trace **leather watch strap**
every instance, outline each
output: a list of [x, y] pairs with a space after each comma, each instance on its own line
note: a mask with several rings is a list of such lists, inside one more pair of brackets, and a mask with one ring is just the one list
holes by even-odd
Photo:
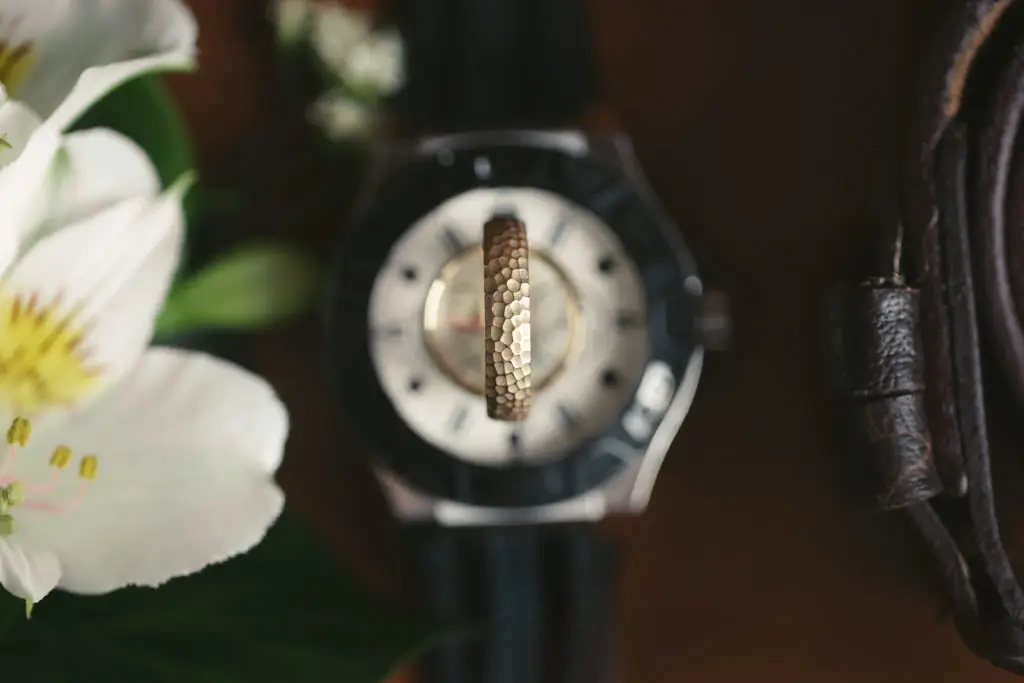
[[[471, 630], [470, 638], [435, 650], [423, 661], [427, 683], [609, 683], [613, 676], [607, 643], [618, 554], [614, 543], [599, 536], [594, 525], [539, 525], [457, 528], [423, 525], [410, 526], [421, 559], [426, 594], [438, 616], [465, 623]], [[599, 98], [585, 0], [391, 0], [388, 13], [405, 38], [406, 84], [391, 106], [402, 127], [417, 135], [515, 128], [556, 128], [574, 125]]]
[[[893, 267], [867, 280], [846, 296], [834, 319], [836, 349], [840, 365], [839, 388], [846, 401], [857, 461], [866, 475], [878, 508], [904, 510], [937, 564], [952, 606], [957, 629], [971, 650], [1007, 670], [1024, 675], [1024, 594], [1002, 543], [993, 492], [981, 362], [992, 355], [1024, 406], [1024, 278], [1010, 266], [1023, 257], [1019, 225], [1024, 212], [1023, 158], [1015, 143], [1024, 103], [1024, 3], [1011, 0], [970, 0], [958, 3], [937, 49], [914, 134], [905, 178], [903, 224], [891, 241], [887, 256]], [[1007, 234], [1007, 225], [1016, 219], [1017, 234]]]
[[406, 46], [407, 83], [394, 102], [395, 111], [414, 131], [435, 133], [504, 128], [552, 128], [570, 125], [597, 100], [596, 74], [592, 59], [585, 0], [392, 0], [393, 19], [403, 34]]
[[411, 528], [420, 555], [427, 596], [438, 616], [468, 626], [470, 636], [432, 652], [424, 661], [425, 682], [434, 683], [608, 683], [614, 679], [609, 643], [618, 554], [616, 543], [597, 534], [594, 524], [456, 528], [420, 524]]

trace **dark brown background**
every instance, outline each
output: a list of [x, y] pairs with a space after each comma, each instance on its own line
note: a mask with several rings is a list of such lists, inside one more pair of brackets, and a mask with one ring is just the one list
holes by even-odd
[[[733, 352], [713, 359], [692, 412], [667, 459], [647, 516], [623, 529], [630, 551], [620, 597], [619, 645], [627, 682], [797, 682], [994, 681], [1011, 679], [963, 649], [901, 520], [859, 512], [844, 495], [824, 391], [818, 312], [822, 288], [845, 272], [872, 232], [871, 209], [882, 160], [891, 158], [914, 94], [913, 81], [930, 33], [947, 2], [931, 0], [593, 0], [593, 11], [607, 93], [663, 201], [685, 229], [692, 246], [734, 297], [737, 342]], [[402, 582], [400, 545], [381, 498], [364, 468], [321, 373], [318, 328], [312, 320], [253, 341], [259, 370], [274, 381], [293, 411], [293, 432], [282, 477], [292, 504], [318, 519], [349, 565], [382, 591], [395, 593]], [[258, 0], [191, 0], [201, 25], [201, 70], [173, 81], [199, 142], [202, 169], [211, 177], [230, 167], [240, 145], [253, 149], [275, 134], [272, 105], [279, 97], [274, 58]], [[246, 224], [253, 234], [278, 234], [318, 248], [332, 245], [344, 217], [300, 225], [285, 203], [274, 216]], [[996, 464], [1005, 502], [1018, 496], [1004, 482], [1020, 480], [1020, 458]], [[1012, 551], [1019, 546], [1021, 524], [1003, 523]], [[268, 151], [267, 174], [285, 162]], [[1004, 519], [1024, 519], [1004, 509]]]

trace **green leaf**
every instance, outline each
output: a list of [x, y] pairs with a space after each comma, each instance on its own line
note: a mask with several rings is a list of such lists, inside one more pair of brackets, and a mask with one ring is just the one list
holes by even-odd
[[299, 251], [275, 244], [264, 243], [244, 246], [222, 257], [194, 275], [185, 278], [171, 291], [157, 325], [157, 334], [162, 336], [198, 329], [246, 329], [271, 325], [307, 311], [317, 301], [322, 270], [317, 263]]
[[16, 627], [19, 623], [25, 619], [25, 601], [16, 598], [2, 589], [0, 589], [0, 639], [3, 639], [10, 630]]
[[0, 640], [0, 655], [6, 680], [21, 677], [38, 683], [136, 681], [176, 683], [321, 683], [377, 683], [389, 675], [398, 665], [453, 634], [419, 615], [388, 608], [365, 592], [316, 543], [305, 528], [286, 514], [258, 547], [246, 555], [154, 589], [129, 588], [104, 596], [93, 597], [54, 593], [35, 606], [31, 621], [24, 620], [24, 605], [18, 627]]

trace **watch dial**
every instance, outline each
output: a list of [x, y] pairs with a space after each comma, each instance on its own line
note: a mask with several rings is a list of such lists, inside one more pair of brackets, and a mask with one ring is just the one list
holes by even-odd
[[[644, 287], [639, 272], [611, 230], [590, 212], [555, 193], [533, 188], [477, 188], [451, 198], [411, 226], [391, 250], [373, 285], [369, 310], [371, 356], [378, 378], [397, 412], [413, 431], [434, 446], [464, 460], [486, 466], [536, 464], [555, 459], [583, 441], [600, 433], [623, 410], [638, 382], [648, 356]], [[526, 223], [530, 245], [532, 353], [535, 398], [530, 417], [517, 424], [488, 419], [483, 395], [484, 349], [482, 324], [483, 266], [480, 245], [483, 224], [496, 214], [512, 214]]]
[[[475, 394], [484, 395], [484, 371], [482, 347], [484, 298], [482, 294], [483, 277], [482, 268], [483, 256], [480, 246], [473, 246], [446, 263], [428, 291], [424, 308], [423, 324], [426, 344], [434, 360], [451, 379]], [[579, 296], [565, 274], [543, 251], [532, 249], [530, 264], [531, 292], [531, 332], [542, 336], [544, 343], [531, 352], [531, 376], [534, 390], [541, 389], [555, 379], [559, 373], [575, 360], [581, 336], [579, 305]]]

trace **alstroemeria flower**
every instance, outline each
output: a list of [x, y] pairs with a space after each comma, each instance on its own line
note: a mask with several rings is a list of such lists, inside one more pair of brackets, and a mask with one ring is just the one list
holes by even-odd
[[[180, 0], [0, 0], [0, 82], [7, 92], [0, 104], [0, 134], [5, 134], [17, 153], [27, 133], [46, 120], [63, 130], [90, 106], [121, 83], [146, 72], [189, 69], [194, 66], [197, 29], [194, 17]], [[0, 165], [15, 155], [0, 156]]]
[[57, 586], [78, 593], [102, 593], [127, 585], [156, 585], [248, 550], [261, 539], [282, 509], [283, 495], [273, 481], [287, 434], [287, 414], [267, 382], [230, 364], [202, 354], [146, 347], [182, 251], [182, 183], [161, 194], [156, 174], [144, 152], [122, 136], [107, 130], [89, 130], [62, 138], [56, 129], [45, 125], [32, 136], [21, 156], [0, 173], [0, 210], [10, 226], [0, 237], [0, 419], [11, 425], [9, 450], [0, 457], [0, 584], [14, 595], [36, 602]]

